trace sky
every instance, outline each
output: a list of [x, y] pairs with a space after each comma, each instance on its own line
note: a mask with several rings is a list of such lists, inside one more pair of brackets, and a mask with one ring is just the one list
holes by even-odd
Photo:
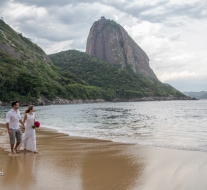
[[160, 81], [170, 84], [182, 92], [187, 91], [207, 91], [207, 0], [135, 0], [63, 0], [50, 0], [46, 1], [40, 0], [0, 0], [0, 17], [14, 29], [30, 39], [37, 44], [48, 54], [54, 53], [70, 49], [76, 49], [85, 52], [87, 38], [92, 24], [102, 16], [115, 21], [124, 27], [128, 33], [135, 41], [147, 54], [150, 60], [150, 66], [158, 77]]

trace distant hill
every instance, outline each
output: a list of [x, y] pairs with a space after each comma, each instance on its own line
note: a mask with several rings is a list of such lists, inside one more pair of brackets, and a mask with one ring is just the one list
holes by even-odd
[[56, 66], [60, 67], [64, 71], [70, 71], [79, 78], [85, 81], [90, 85], [96, 86], [102, 88], [105, 92], [104, 98], [110, 100], [114, 98], [131, 99], [135, 98], [148, 97], [166, 97], [170, 96], [179, 97], [184, 97], [186, 96], [168, 84], [164, 84], [155, 79], [154, 80], [144, 76], [142, 73], [133, 73], [121, 68], [120, 66], [116, 66], [103, 61], [85, 53], [75, 50], [69, 50], [50, 55], [49, 56]]
[[183, 94], [187, 95], [185, 96], [190, 96], [192, 99], [194, 97], [198, 99], [207, 99], [207, 91], [195, 92], [189, 91], [191, 92], [183, 92]]
[[56, 67], [50, 59], [40, 47], [32, 42], [30, 39], [25, 37], [21, 34], [16, 32], [8, 25], [4, 21], [0, 19], [0, 102], [9, 102], [13, 100], [19, 100], [22, 102], [37, 102], [41, 95], [52, 101], [57, 97], [68, 99], [91, 99], [102, 98], [102, 92], [100, 88], [92, 86], [90, 86], [84, 81], [75, 76], [75, 75], [68, 71], [63, 71]]

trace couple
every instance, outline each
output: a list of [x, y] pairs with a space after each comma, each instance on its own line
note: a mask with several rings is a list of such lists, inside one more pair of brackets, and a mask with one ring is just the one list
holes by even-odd
[[[12, 108], [6, 115], [6, 124], [9, 135], [11, 147], [11, 151], [13, 155], [15, 149], [16, 153], [20, 153], [19, 150], [21, 146], [22, 148], [23, 146], [24, 150], [28, 150], [38, 154], [37, 150], [36, 149], [36, 134], [35, 129], [32, 128], [33, 125], [34, 127], [35, 117], [34, 108], [31, 104], [25, 111], [24, 118], [24, 120], [22, 121], [19, 109], [19, 103], [17, 100], [16, 102], [12, 102]], [[19, 123], [21, 123], [24, 130], [23, 136], [19, 125]], [[16, 138], [16, 144], [14, 147], [15, 141]]]

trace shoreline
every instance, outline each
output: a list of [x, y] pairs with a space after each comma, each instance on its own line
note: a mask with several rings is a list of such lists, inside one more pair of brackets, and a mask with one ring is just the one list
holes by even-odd
[[[127, 100], [129, 99], [124, 99], [116, 98], [110, 101], [102, 100], [104, 99], [88, 100], [84, 100], [80, 99], [76, 100], [71, 100], [63, 99], [58, 97], [54, 100], [52, 101], [49, 100], [44, 97], [39, 97], [41, 98], [37, 100], [39, 101], [35, 103], [29, 102], [20, 102], [22, 106], [26, 106], [31, 105], [37, 106], [56, 105], [60, 105], [79, 104], [83, 104], [98, 103], [102, 103], [109, 102], [113, 103], [118, 102], [142, 102], [161, 101], [180, 101], [185, 100], [183, 101], [190, 100], [199, 100], [199, 99], [188, 97], [180, 97], [182, 98], [175, 97], [171, 96], [173, 97], [148, 97], [138, 98]], [[9, 106], [12, 104], [9, 102], [1, 102], [0, 100], [0, 106]]]
[[36, 130], [37, 134], [37, 149], [39, 153], [38, 155], [28, 152], [21, 151], [21, 154], [16, 154], [12, 156], [9, 152], [8, 136], [5, 132], [5, 125], [0, 124], [0, 163], [1, 161], [0, 171], [3, 171], [4, 175], [0, 177], [0, 187], [4, 189], [11, 189], [15, 187], [15, 189], [77, 189], [93, 190], [102, 189], [134, 189], [147, 190], [151, 189], [155, 190], [166, 189], [171, 190], [175, 189], [188, 190], [195, 190], [193, 189], [205, 190], [207, 185], [205, 178], [207, 171], [207, 154], [202, 152], [187, 151], [181, 150], [174, 150], [165, 148], [142, 146], [142, 145], [118, 143], [90, 138], [73, 137], [63, 133], [59, 133], [55, 130], [46, 128], [40, 128]]
[[[26, 106], [30, 105], [39, 106], [56, 105], [79, 104], [83, 104], [98, 103], [102, 103], [106, 102], [106, 101], [102, 99], [90, 100], [81, 100], [83, 99], [77, 100], [70, 100], [58, 98], [54, 99], [56, 100], [51, 101], [47, 99], [43, 98], [38, 99], [38, 102], [34, 103], [35, 102], [20, 102], [21, 106]], [[9, 102], [1, 102], [0, 100], [0, 106], [11, 106], [11, 103]]]
[[[172, 150], [183, 151], [187, 151], [196, 152], [207, 153], [207, 149], [206, 151], [204, 151], [197, 149], [187, 149], [177, 147], [167, 146], [161, 146], [149, 144], [144, 144], [132, 142], [125, 142], [120, 140], [119, 142], [117, 139], [117, 141], [109, 139], [107, 139], [91, 136], [82, 136], [78, 134], [76, 135], [72, 135], [69, 133], [62, 131], [61, 130], [54, 127], [54, 128], [48, 126], [44, 126], [40, 129], [52, 131], [56, 133], [68, 136], [72, 138], [83, 139], [91, 139], [99, 141], [104, 141], [114, 143], [129, 145], [134, 145], [146, 147], [156, 148], [160, 148]], [[0, 130], [4, 124], [5, 125], [6, 124], [1, 121], [0, 122]], [[38, 128], [37, 130], [39, 130]]]

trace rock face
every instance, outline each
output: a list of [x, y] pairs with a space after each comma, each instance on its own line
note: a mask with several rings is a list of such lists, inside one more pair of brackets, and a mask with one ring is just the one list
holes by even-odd
[[135, 73], [140, 72], [147, 76], [151, 78], [157, 79], [157, 77], [149, 66], [149, 59], [145, 52], [137, 45], [135, 41], [131, 38], [123, 27], [112, 20], [106, 19], [103, 17], [99, 20], [94, 22], [93, 26], [91, 27], [89, 35], [87, 41], [86, 53], [96, 57], [112, 64], [117, 64], [122, 66], [122, 68], [131, 69]]

